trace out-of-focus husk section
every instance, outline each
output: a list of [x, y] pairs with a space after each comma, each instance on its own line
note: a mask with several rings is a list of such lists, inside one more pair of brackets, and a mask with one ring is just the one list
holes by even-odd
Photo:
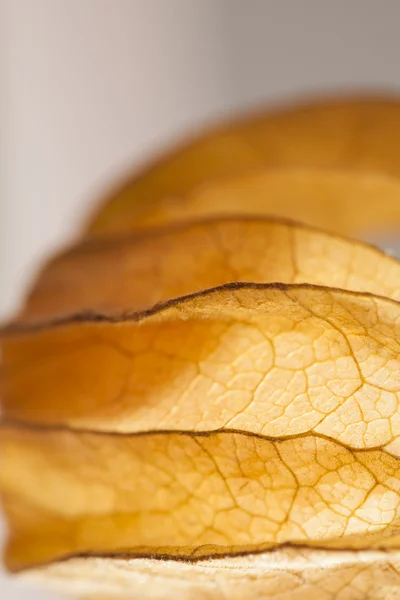
[[398, 229], [400, 222], [400, 180], [384, 175], [349, 173], [335, 171], [299, 170], [282, 170], [255, 171], [208, 183], [183, 197], [166, 197], [156, 202], [139, 204], [141, 214], [135, 214], [132, 219], [121, 213], [121, 221], [107, 232], [112, 235], [123, 234], [132, 230], [170, 224], [191, 218], [203, 218], [210, 215], [275, 215], [300, 221], [306, 224], [339, 234], [362, 238], [371, 235], [391, 235]]
[[[378, 97], [348, 97], [329, 99], [325, 98], [307, 104], [261, 113], [257, 116], [236, 120], [222, 127], [216, 128], [161, 158], [151, 166], [136, 174], [108, 199], [92, 221], [88, 229], [88, 235], [95, 236], [129, 230], [152, 213], [157, 213], [166, 200], [184, 199], [204, 183], [263, 167], [286, 168], [297, 167], [356, 171], [369, 174], [382, 173], [396, 176], [400, 175], [400, 160], [397, 146], [400, 135], [400, 101], [395, 97], [382, 96]], [[300, 201], [296, 212], [297, 194], [291, 198], [291, 218], [307, 221], [307, 211], [302, 209]], [[273, 213], [272, 206], [267, 206], [273, 195], [273, 187], [266, 186], [263, 193], [263, 213]], [[326, 222], [318, 222], [313, 224], [324, 226]], [[251, 203], [250, 193], [246, 201]], [[284, 180], [280, 186], [284, 191]], [[286, 211], [278, 214], [288, 215]]]

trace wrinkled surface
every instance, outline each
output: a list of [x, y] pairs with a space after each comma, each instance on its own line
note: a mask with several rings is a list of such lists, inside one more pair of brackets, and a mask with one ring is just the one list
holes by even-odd
[[201, 221], [121, 238], [86, 242], [59, 256], [45, 268], [34, 287], [19, 321], [30, 322], [61, 318], [65, 315], [87, 310], [113, 315], [145, 310], [160, 302], [234, 281], [298, 283], [305, 282], [385, 295], [396, 299], [400, 299], [400, 263], [372, 247], [297, 224], [273, 219], [232, 218]]
[[240, 433], [222, 432], [203, 435], [170, 433], [123, 437], [72, 432], [52, 432], [6, 429], [0, 433], [3, 452], [1, 480], [4, 506], [13, 532], [9, 540], [7, 560], [10, 568], [16, 570], [78, 554], [96, 555], [126, 553], [136, 556], [199, 558], [263, 550], [286, 543], [354, 548], [391, 547], [398, 542], [400, 527], [400, 461], [381, 450], [356, 452], [315, 435], [283, 440], [268, 440]]
[[[400, 160], [397, 141], [400, 136], [400, 103], [396, 97], [380, 96], [371, 98], [360, 97], [317, 100], [301, 106], [295, 106], [267, 112], [255, 117], [240, 119], [222, 127], [214, 129], [160, 159], [130, 179], [106, 201], [89, 226], [88, 234], [94, 236], [129, 230], [151, 211], [153, 206], [157, 212], [159, 202], [184, 198], [203, 183], [264, 167], [301, 167], [338, 170], [342, 169], [367, 173], [383, 173], [396, 176], [400, 175]], [[274, 212], [269, 204], [271, 194], [265, 188], [263, 212]], [[305, 221], [308, 209], [304, 214], [300, 204], [299, 211], [288, 215]], [[245, 208], [250, 211], [252, 196], [250, 192], [247, 197]], [[355, 223], [355, 210], [343, 203], [342, 208], [354, 215]], [[313, 204], [316, 211], [321, 200], [315, 197]], [[290, 202], [291, 210], [295, 210], [296, 196]], [[313, 221], [323, 227], [325, 223]], [[287, 214], [279, 210], [276, 214]], [[377, 209], [376, 218], [381, 213]]]
[[[398, 337], [400, 304], [381, 298], [306, 286], [241, 285], [199, 294], [171, 304], [152, 313], [117, 322], [75, 321], [10, 337], [4, 341], [4, 362], [2, 380], [4, 417], [16, 420], [122, 432], [161, 430], [214, 430], [228, 427], [268, 435], [300, 434], [313, 430], [355, 447], [374, 447], [389, 444], [393, 452], [397, 452], [400, 417], [398, 410], [400, 398], [400, 343]], [[35, 403], [31, 402], [31, 390], [35, 390]]]
[[[400, 160], [396, 142], [400, 132], [400, 103], [387, 99], [358, 99], [315, 104], [263, 116], [210, 133], [136, 177], [100, 211], [83, 240], [48, 263], [33, 286], [21, 313], [2, 332], [0, 455], [0, 491], [10, 530], [4, 561], [18, 575], [88, 600], [128, 598], [161, 599], [388, 600], [400, 599], [400, 263], [372, 247], [336, 235], [393, 229], [400, 223]], [[289, 221], [285, 217], [296, 218], [326, 231]]]

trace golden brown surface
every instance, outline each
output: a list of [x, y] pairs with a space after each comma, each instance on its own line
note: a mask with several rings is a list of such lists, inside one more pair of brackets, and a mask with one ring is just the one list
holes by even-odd
[[175, 227], [164, 228], [125, 237], [85, 242], [54, 259], [42, 272], [35, 285], [19, 318], [20, 322], [36, 322], [60, 318], [67, 314], [91, 311], [112, 315], [145, 310], [160, 302], [234, 281], [241, 282], [256, 282], [309, 283], [380, 294], [396, 299], [400, 299], [400, 262], [372, 247], [288, 221], [274, 219], [241, 217], [228, 219], [211, 219], [186, 223]]
[[6, 557], [9, 569], [18, 570], [77, 554], [101, 555], [126, 553], [135, 556], [196, 558], [264, 550], [287, 543], [342, 548], [390, 548], [399, 541], [400, 493], [400, 462], [382, 450], [352, 450], [329, 440], [313, 435], [283, 440], [269, 440], [241, 433], [215, 432], [205, 435], [169, 433], [132, 436], [25, 430], [8, 428], [1, 432], [2, 456], [1, 480], [4, 506], [12, 529]]
[[[227, 427], [269, 435], [298, 434], [314, 429], [357, 447], [390, 444], [396, 447], [400, 382], [398, 324], [400, 317], [400, 304], [387, 299], [348, 292], [302, 286], [283, 287], [242, 284], [195, 295], [154, 311], [123, 320], [98, 322], [87, 319], [18, 334], [5, 339], [2, 381], [4, 417], [24, 421], [124, 432], [159, 430], [213, 430]], [[31, 401], [31, 390], [35, 392], [35, 402]]]
[[[258, 116], [235, 120], [221, 128], [217, 128], [170, 153], [135, 175], [113, 194], [94, 217], [87, 233], [94, 236], [129, 230], [154, 212], [159, 213], [167, 201], [183, 200], [201, 185], [217, 179], [234, 176], [264, 167], [299, 167], [355, 171], [368, 174], [381, 173], [398, 176], [400, 172], [400, 155], [398, 151], [398, 140], [400, 136], [400, 101], [395, 97], [381, 97], [368, 98], [362, 97], [323, 99], [305, 104], [262, 113]], [[272, 213], [277, 200], [274, 196], [274, 188], [265, 185], [262, 197], [262, 213]], [[302, 215], [302, 209], [288, 216], [307, 222], [307, 211]], [[290, 199], [290, 211], [296, 210], [297, 189]], [[250, 212], [253, 197], [248, 193], [246, 209]], [[290, 195], [284, 181], [280, 183], [283, 194]], [[351, 206], [343, 205], [346, 211], [356, 215]], [[314, 195], [313, 203], [316, 210], [320, 201]], [[324, 227], [326, 223], [313, 220], [314, 224]], [[288, 211], [277, 211], [278, 215], [287, 215]], [[312, 195], [313, 186], [309, 185], [308, 193]], [[376, 218], [381, 213], [377, 209]]]
[[[255, 171], [208, 183], [193, 191], [184, 197], [171, 198], [167, 196], [155, 204], [149, 203], [145, 209], [141, 204], [141, 214], [135, 216], [133, 221], [123, 218], [117, 229], [121, 234], [136, 228], [150, 228], [158, 225], [169, 224], [192, 218], [203, 218], [208, 215], [276, 215], [297, 220], [307, 224], [340, 234], [355, 235], [361, 238], [372, 234], [394, 234], [400, 225], [400, 181], [396, 178], [381, 175], [352, 173], [334, 170], [321, 171], [315, 170], [268, 170]], [[118, 233], [110, 229], [111, 234]]]
[[[48, 263], [39, 275], [18, 318], [2, 331], [0, 454], [0, 490], [10, 532], [4, 558], [10, 571], [86, 600], [128, 598], [161, 599], [394, 600], [400, 597], [400, 262], [370, 246], [341, 237], [337, 233], [363, 234], [396, 228], [400, 222], [398, 134], [400, 130], [400, 103], [373, 99], [317, 104], [260, 117], [213, 133], [144, 172], [99, 214], [86, 238]], [[272, 216], [268, 212], [298, 218], [325, 231]]]

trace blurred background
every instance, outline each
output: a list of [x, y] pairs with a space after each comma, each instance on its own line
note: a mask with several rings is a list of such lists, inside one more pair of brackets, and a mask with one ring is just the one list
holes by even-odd
[[[367, 89], [400, 90], [400, 2], [396, 0], [215, 0], [0, 0], [0, 187], [0, 314], [4, 318], [18, 301], [30, 277], [45, 255], [78, 233], [82, 219], [86, 218], [98, 196], [119, 178], [170, 143], [223, 116], [282, 99], [310, 95], [316, 91]], [[40, 591], [35, 595], [1, 575], [0, 597], [5, 600], [46, 599]]]

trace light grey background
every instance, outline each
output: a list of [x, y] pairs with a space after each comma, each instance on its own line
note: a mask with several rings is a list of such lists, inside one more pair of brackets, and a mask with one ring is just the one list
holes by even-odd
[[[114, 179], [164, 145], [220, 115], [290, 95], [335, 88], [400, 88], [400, 4], [399, 0], [199, 0], [0, 0], [2, 15], [0, 21], [0, 148], [1, 152], [0, 241], [0, 314], [5, 316], [18, 301], [29, 277], [45, 254], [74, 235], [99, 192]], [[45, 599], [45, 594], [22, 590], [4, 576], [0, 578], [0, 598], [6, 600]]]

